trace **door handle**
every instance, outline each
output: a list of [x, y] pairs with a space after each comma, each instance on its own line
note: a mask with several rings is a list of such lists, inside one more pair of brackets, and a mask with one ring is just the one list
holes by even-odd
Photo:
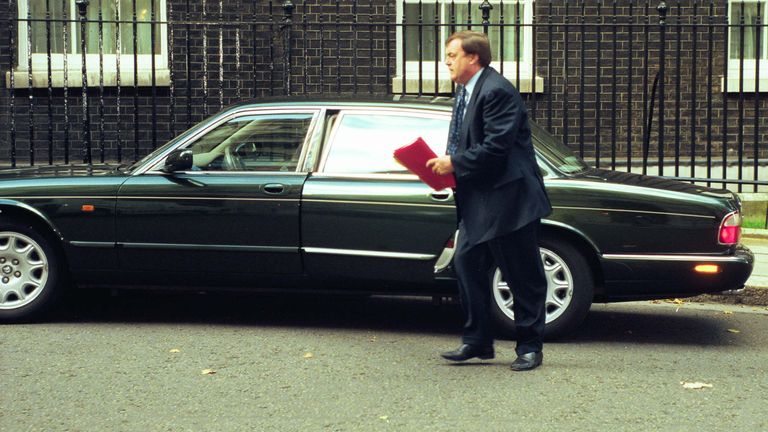
[[454, 194], [452, 189], [448, 188], [449, 189], [444, 189], [440, 191], [432, 191], [430, 194], [430, 198], [435, 201], [448, 201], [452, 199]]
[[274, 195], [281, 194], [285, 192], [285, 186], [282, 184], [275, 183], [271, 183], [269, 184], [265, 184], [263, 187], [264, 192], [268, 194], [272, 194]]

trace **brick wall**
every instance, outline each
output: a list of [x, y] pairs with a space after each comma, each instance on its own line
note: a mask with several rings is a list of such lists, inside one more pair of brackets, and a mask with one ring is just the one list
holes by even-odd
[[[262, 1], [227, 3], [221, 12], [218, 1], [191, 2], [172, 0], [168, 3], [172, 34], [171, 85], [153, 88], [126, 86], [88, 89], [94, 159], [108, 159], [134, 160], [198, 120], [237, 100], [284, 94], [289, 87], [293, 94], [385, 94], [392, 91], [398, 45], [393, 24], [398, 20], [395, 1], [374, 0], [353, 2], [295, 1], [291, 31], [291, 80], [288, 86], [282, 2]], [[641, 159], [650, 88], [661, 64], [661, 27], [655, 1], [594, 1], [572, 2], [542, 0], [535, 2], [535, 73], [544, 80], [543, 93], [525, 95], [535, 118], [582, 155], [593, 160], [599, 152], [599, 165]], [[709, 153], [716, 161], [752, 158], [755, 148], [762, 159], [768, 157], [765, 141], [768, 136], [768, 102], [763, 93], [722, 93], [720, 79], [725, 71], [725, 0], [717, 0], [710, 14], [710, 1], [670, 1], [666, 27], [664, 93], [664, 157], [674, 158], [677, 150], [682, 161], [705, 161]], [[25, 80], [16, 80], [13, 96], [15, 114], [12, 120], [7, 109], [0, 114], [0, 161], [10, 161], [11, 125], [15, 128], [16, 155], [20, 162], [29, 157], [29, 109], [32, 104], [33, 146], [37, 161], [47, 163], [49, 145], [54, 145], [53, 160], [63, 161], [63, 143], [69, 141], [71, 160], [82, 160], [82, 103], [80, 87], [68, 88], [67, 115], [63, 113], [63, 89], [34, 89], [31, 99]], [[0, 36], [1, 104], [8, 107], [12, 96], [4, 83], [10, 62], [7, 31]], [[657, 97], [648, 157], [652, 161], [659, 156], [659, 101]], [[8, 23], [8, 7], [0, 7], [0, 22]], [[504, 71], [513, 79], [515, 71]]]

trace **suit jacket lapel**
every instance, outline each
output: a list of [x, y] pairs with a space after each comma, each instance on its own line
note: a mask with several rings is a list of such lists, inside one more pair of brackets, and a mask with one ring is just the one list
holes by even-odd
[[484, 82], [491, 70], [491, 66], [486, 66], [475, 85], [469, 102], [465, 109], [465, 115], [461, 127], [459, 138], [459, 147], [464, 149], [468, 148], [469, 144], [467, 141], [469, 124], [474, 121], [475, 107], [477, 99]]

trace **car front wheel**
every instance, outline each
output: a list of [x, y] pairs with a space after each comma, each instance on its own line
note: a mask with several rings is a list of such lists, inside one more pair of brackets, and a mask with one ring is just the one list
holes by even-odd
[[58, 262], [56, 254], [48, 240], [37, 232], [29, 225], [12, 222], [0, 221], [0, 322], [28, 321], [39, 317], [57, 298]]
[[[540, 254], [544, 269], [547, 283], [547, 294], [545, 306], [546, 318], [545, 337], [555, 338], [575, 329], [583, 320], [590, 308], [593, 294], [593, 277], [589, 266], [582, 254], [570, 244], [564, 241], [542, 238], [540, 242]], [[494, 302], [492, 306], [495, 322], [503, 334], [514, 335], [515, 328], [513, 307], [514, 303], [510, 288], [503, 278], [499, 269], [495, 270], [492, 285]]]

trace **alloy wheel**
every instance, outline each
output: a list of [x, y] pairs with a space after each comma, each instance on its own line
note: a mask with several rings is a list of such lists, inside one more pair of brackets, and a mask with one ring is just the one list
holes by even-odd
[[[569, 267], [564, 259], [549, 249], [539, 248], [547, 282], [547, 294], [545, 306], [546, 314], [546, 323], [552, 322], [559, 318], [568, 308], [573, 298], [574, 281]], [[498, 267], [494, 274], [492, 285], [495, 300], [501, 311], [512, 320], [514, 320], [513, 303], [513, 298], [510, 288], [503, 278]]]
[[0, 232], [0, 310], [8, 310], [20, 308], [33, 302], [44, 291], [49, 275], [49, 261], [41, 245], [31, 238], [18, 232]]

